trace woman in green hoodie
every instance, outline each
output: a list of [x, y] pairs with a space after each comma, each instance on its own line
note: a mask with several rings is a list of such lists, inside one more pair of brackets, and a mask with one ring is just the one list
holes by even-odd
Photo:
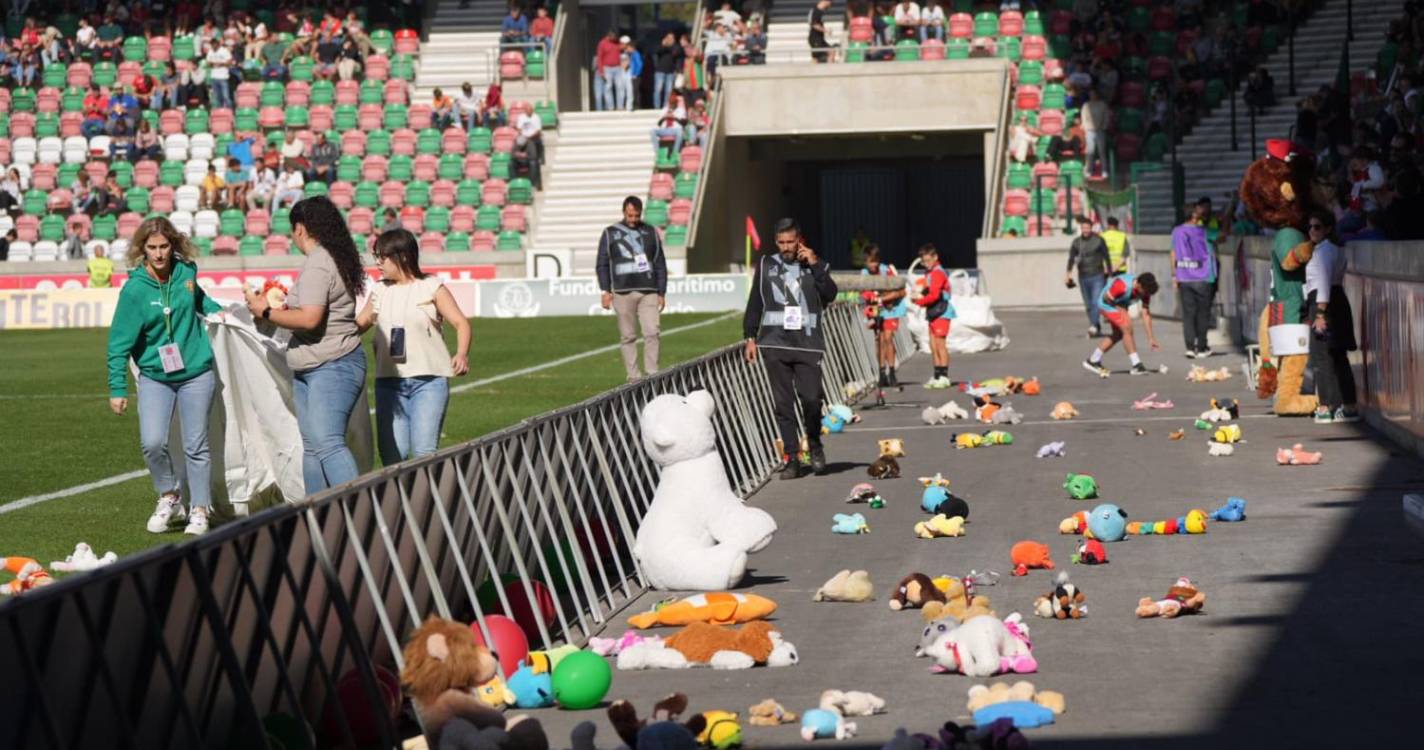
[[[110, 406], [115, 415], [123, 415], [128, 407], [126, 365], [131, 357], [140, 370], [137, 385], [141, 448], [160, 499], [147, 524], [148, 532], [164, 533], [172, 522], [189, 519], [184, 533], [196, 535], [207, 532], [211, 498], [211, 475], [208, 422], [216, 386], [212, 350], [202, 315], [222, 310], [197, 284], [194, 245], [165, 218], [157, 217], [144, 221], [136, 231], [127, 255], [128, 279], [121, 290], [108, 341]], [[169, 430], [175, 406], [180, 415], [189, 489], [189, 508], [185, 513], [178, 480], [168, 453]]]

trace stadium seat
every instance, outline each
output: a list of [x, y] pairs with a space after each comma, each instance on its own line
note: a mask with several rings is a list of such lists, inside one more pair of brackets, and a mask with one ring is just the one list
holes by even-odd
[[392, 139], [391, 134], [386, 131], [378, 129], [373, 129], [366, 133], [365, 151], [368, 155], [372, 154], [389, 157], [392, 153]]
[[433, 182], [431, 186], [431, 205], [449, 208], [455, 206], [456, 188], [456, 184], [451, 180], [445, 179], [441, 179]]
[[532, 205], [534, 197], [534, 189], [531, 182], [528, 178], [521, 177], [511, 180], [508, 184], [506, 199], [510, 204]]
[[1031, 169], [1027, 164], [1021, 163], [1011, 163], [1007, 169], [1006, 186], [1010, 189], [1028, 189], [1032, 184], [1032, 173]]
[[373, 224], [374, 218], [373, 213], [370, 208], [362, 207], [355, 207], [348, 212], [347, 219], [348, 227], [353, 234], [369, 235], [373, 230]]
[[54, 241], [42, 240], [34, 244], [32, 259], [37, 262], [52, 262], [58, 259], [59, 249], [58, 243]]
[[1005, 191], [1003, 200], [1002, 213], [1011, 216], [1026, 216], [1029, 211], [1029, 194], [1027, 190], [1021, 189], [1010, 189]]
[[558, 122], [558, 110], [556, 105], [552, 102], [546, 100], [535, 103], [534, 110], [539, 116], [544, 128], [549, 129], [557, 128]]
[[368, 181], [363, 179], [363, 181], [357, 184], [355, 195], [355, 206], [373, 209], [380, 205], [380, 184], [375, 181]]
[[525, 207], [521, 205], [511, 204], [505, 206], [501, 212], [501, 231], [513, 231], [522, 233], [526, 231]]
[[313, 131], [322, 132], [328, 131], [334, 129], [334, 114], [331, 106], [321, 105], [312, 105], [309, 111], [309, 126]]
[[[68, 217], [64, 222], [65, 235], [74, 234], [84, 241], [95, 239], [94, 228], [94, 220], [86, 214], [80, 213]], [[112, 240], [116, 235], [116, 219], [111, 216], [98, 217], [107, 220], [104, 225], [107, 235], [103, 239]], [[42, 220], [42, 236], [44, 230]]]
[[496, 247], [496, 251], [518, 251], [523, 249], [523, 234], [519, 232], [508, 230], [498, 232]]
[[43, 136], [39, 138], [37, 148], [37, 159], [38, 163], [57, 164], [62, 161], [63, 141], [56, 135], [52, 136]]
[[426, 209], [424, 213], [424, 230], [428, 232], [438, 232], [443, 233], [448, 232], [450, 227], [451, 213], [448, 208], [438, 206], [434, 206]]
[[247, 212], [244, 216], [244, 230], [245, 234], [258, 237], [265, 237], [271, 232], [271, 217], [268, 211], [261, 209], [255, 209]]
[[491, 177], [499, 179], [507, 180], [512, 177], [512, 158], [510, 153], [504, 152], [496, 152], [491, 157], [489, 161], [489, 173]]
[[1005, 216], [1001, 224], [1000, 231], [1000, 235], [1004, 235], [1011, 231], [1015, 231], [1021, 237], [1026, 235], [1027, 229], [1027, 223], [1024, 217], [1020, 216]]
[[696, 173], [682, 172], [677, 175], [674, 184], [674, 197], [691, 199], [695, 194], [699, 177]]
[[1047, 136], [1061, 135], [1065, 129], [1065, 117], [1063, 112], [1059, 110], [1044, 110], [1039, 113], [1038, 122], [1038, 128], [1044, 132]]
[[15, 228], [17, 235], [17, 239], [23, 242], [32, 243], [38, 241], [39, 237], [40, 215], [44, 210], [42, 202], [39, 211], [32, 213], [27, 211], [25, 215], [20, 216], [15, 219]]
[[403, 182], [408, 181], [414, 178], [413, 160], [409, 156], [403, 155], [393, 155], [388, 162], [389, 179]]
[[408, 127], [409, 123], [409, 112], [407, 106], [400, 104], [387, 104], [382, 110], [382, 126], [385, 130], [394, 131], [399, 129]]
[[126, 190], [134, 186], [133, 172], [134, 168], [132, 164], [126, 161], [119, 161], [110, 164], [110, 172], [114, 175], [117, 182], [120, 187]]
[[284, 256], [290, 254], [290, 242], [287, 236], [279, 235], [271, 235], [265, 238], [263, 245], [263, 254], [269, 256]]
[[489, 178], [490, 173], [490, 159], [486, 154], [480, 153], [471, 153], [466, 155], [464, 162], [464, 176], [469, 179], [477, 180], [481, 182]]
[[507, 201], [508, 186], [505, 180], [493, 177], [483, 182], [481, 193], [481, 203], [488, 206], [503, 206]]
[[455, 200], [458, 205], [465, 206], [480, 206], [481, 182], [473, 179], [465, 178], [456, 185]]
[[87, 174], [91, 184], [96, 185], [103, 184], [107, 179], [110, 168], [108, 162], [96, 161], [90, 161], [82, 165], [82, 169]]
[[341, 137], [341, 150], [343, 155], [358, 157], [362, 156], [366, 153], [367, 139], [367, 135], [364, 131], [347, 129], [342, 132]]
[[664, 173], [653, 174], [650, 184], [650, 197], [657, 200], [669, 201], [673, 198], [674, 192], [674, 181], [672, 175]]
[[1064, 109], [1066, 105], [1066, 91], [1063, 85], [1055, 83], [1050, 83], [1043, 88], [1042, 93], [1042, 99], [1040, 105], [1041, 109]]
[[424, 213], [423, 209], [413, 206], [405, 206], [399, 210], [399, 219], [401, 227], [414, 234], [419, 235], [424, 231]]
[[162, 185], [155, 188], [150, 191], [150, 211], [154, 213], [171, 213], [174, 209], [174, 188], [169, 185]]
[[329, 187], [328, 196], [339, 209], [348, 210], [354, 205], [354, 194], [355, 188], [351, 181], [334, 181]]
[[[428, 127], [418, 131], [416, 141], [416, 152], [422, 154], [438, 154], [442, 153], [443, 137], [440, 131]], [[463, 150], [463, 139], [455, 139]]]
[[84, 163], [88, 158], [88, 141], [82, 136], [65, 137], [62, 141], [62, 161], [66, 163]]
[[211, 241], [211, 253], [216, 256], [221, 255], [236, 255], [240, 249], [238, 238], [227, 235], [223, 235], [215, 238]]
[[660, 200], [649, 200], [646, 205], [643, 218], [645, 222], [653, 226], [660, 228], [668, 224], [668, 206], [667, 202]]
[[483, 205], [478, 208], [476, 215], [476, 227], [477, 231], [487, 231], [492, 232], [497, 231], [500, 223], [500, 207], [488, 205]]
[[304, 183], [303, 190], [303, 196], [306, 198], [328, 196], [330, 188], [325, 182], [318, 180], [311, 180]]
[[418, 239], [419, 249], [422, 254], [439, 254], [445, 251], [446, 240], [444, 235], [434, 230], [427, 230], [420, 234]]
[[194, 217], [193, 232], [195, 237], [212, 238], [219, 234], [220, 218], [217, 212], [213, 210], [201, 210], [196, 213]]
[[386, 80], [391, 74], [391, 60], [387, 55], [370, 55], [366, 58], [364, 72], [365, 79], [378, 83]]
[[196, 212], [199, 210], [199, 206], [201, 194], [198, 185], [186, 184], [175, 189], [174, 197], [175, 207], [177, 211]]
[[688, 226], [679, 225], [677, 226], [669, 226], [664, 236], [664, 241], [666, 245], [677, 247], [685, 246], [687, 242], [687, 236]]
[[413, 156], [416, 152], [418, 137], [414, 130], [407, 128], [401, 128], [391, 132], [391, 152], [396, 155]]
[[263, 254], [264, 244], [264, 240], [263, 236], [254, 235], [250, 233], [241, 239], [238, 246], [238, 253], [242, 256], [258, 256]]
[[468, 233], [475, 231], [476, 213], [475, 208], [469, 205], [460, 205], [453, 208], [450, 213], [450, 219], [451, 231], [456, 232]]
[[479, 154], [489, 153], [492, 149], [493, 143], [493, 138], [492, 133], [489, 129], [482, 127], [477, 127], [469, 131], [467, 138], [467, 150], [472, 153]]
[[999, 16], [991, 12], [983, 12], [976, 14], [973, 18], [973, 37], [993, 37], [999, 35]]
[[405, 188], [402, 183], [395, 181], [387, 181], [380, 186], [380, 205], [384, 207], [393, 208], [398, 208], [403, 204], [405, 195]]
[[430, 187], [429, 183], [417, 180], [407, 184], [405, 192], [405, 205], [410, 206], [425, 208], [430, 205]]
[[292, 232], [292, 226], [290, 220], [290, 209], [285, 207], [280, 207], [272, 212], [269, 233], [273, 235], [277, 235], [285, 237], [290, 236]]
[[1031, 186], [1035, 188], [1054, 189], [1058, 186], [1060, 168], [1058, 164], [1053, 162], [1040, 162], [1032, 168]]
[[438, 162], [437, 157], [431, 154], [420, 154], [414, 158], [413, 165], [414, 179], [426, 182], [434, 182], [438, 177]]
[[1046, 58], [1048, 53], [1047, 42], [1042, 36], [1028, 36], [1023, 38], [1021, 45], [1021, 55], [1023, 60], [1030, 61], [1041, 61]]
[[929, 39], [921, 45], [920, 50], [921, 59], [929, 61], [938, 61], [946, 59], [947, 53], [944, 42], [937, 39]]

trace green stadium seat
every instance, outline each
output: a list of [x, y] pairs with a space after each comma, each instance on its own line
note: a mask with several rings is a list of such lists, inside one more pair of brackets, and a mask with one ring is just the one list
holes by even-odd
[[273, 80], [270, 80], [263, 83], [260, 91], [260, 107], [282, 107], [285, 103], [285, 90], [281, 83]]
[[425, 208], [429, 206], [431, 201], [431, 192], [429, 183], [419, 181], [414, 181], [407, 184], [405, 196], [405, 204], [411, 206]]
[[536, 79], [544, 79], [546, 72], [546, 58], [544, 49], [537, 47], [528, 50], [525, 56], [525, 74], [527, 78]]
[[1006, 234], [1011, 230], [1015, 231], [1021, 237], [1026, 235], [1027, 231], [1027, 222], [1024, 216], [1005, 216], [1000, 229], [1000, 235]]
[[992, 12], [982, 12], [974, 15], [974, 37], [994, 37], [998, 35], [999, 24], [998, 15]]
[[11, 91], [11, 111], [18, 112], [35, 112], [37, 108], [36, 96], [34, 90], [26, 88], [18, 88]]
[[309, 104], [312, 106], [329, 106], [334, 104], [335, 100], [335, 91], [334, 84], [330, 81], [322, 80], [312, 82], [309, 97]]
[[459, 205], [470, 206], [479, 206], [481, 203], [482, 184], [478, 181], [471, 179], [464, 179], [458, 183], [456, 190], [456, 202]]
[[210, 118], [208, 110], [201, 108], [192, 108], [187, 111], [185, 121], [185, 132], [189, 135], [209, 132], [209, 124]]
[[379, 205], [379, 187], [375, 182], [364, 181], [357, 184], [355, 191], [354, 202], [356, 206], [374, 209]]
[[6, 112], [0, 112], [0, 137], [7, 138], [11, 136], [9, 114]]
[[191, 241], [197, 249], [200, 257], [206, 257], [212, 255], [213, 246], [211, 238], [203, 237], [192, 237]]
[[1157, 132], [1147, 138], [1144, 147], [1143, 152], [1145, 160], [1155, 162], [1161, 162], [1169, 149], [1170, 145], [1165, 133]]
[[306, 198], [325, 196], [329, 194], [329, 187], [325, 182], [318, 180], [310, 180], [304, 183], [303, 194]]
[[93, 84], [102, 87], [112, 87], [117, 79], [117, 67], [111, 62], [105, 61], [93, 65], [91, 79]]
[[1072, 56], [1072, 44], [1071, 37], [1067, 35], [1054, 35], [1049, 38], [1049, 56], [1056, 59], [1065, 60]]
[[242, 237], [245, 233], [245, 216], [242, 211], [234, 208], [230, 208], [222, 212], [220, 216], [220, 233], [225, 236]]
[[366, 79], [361, 83], [359, 91], [359, 103], [363, 105], [366, 104], [384, 104], [384, 87], [381, 82], [373, 79]]
[[680, 247], [686, 246], [687, 242], [687, 235], [688, 227], [685, 225], [674, 225], [667, 228], [664, 240], [665, 244], [669, 246]]
[[385, 130], [392, 131], [408, 127], [408, 106], [399, 104], [388, 104], [384, 106], [383, 115], [383, 127]]
[[44, 216], [41, 221], [39, 235], [41, 241], [63, 242], [65, 233], [65, 219], [57, 214], [50, 214]]
[[389, 156], [391, 153], [391, 138], [390, 133], [384, 130], [375, 130], [367, 133], [366, 148], [366, 154], [373, 155]]
[[557, 106], [552, 102], [546, 100], [538, 102], [534, 107], [535, 113], [539, 115], [542, 125], [546, 129], [552, 129], [557, 128], [558, 118], [558, 113]]
[[1029, 36], [1043, 36], [1046, 32], [1040, 12], [1036, 10], [1024, 11], [1024, 35]]
[[643, 219], [647, 223], [656, 227], [662, 227], [667, 225], [668, 221], [668, 206], [667, 202], [660, 200], [649, 200], [646, 206]]
[[696, 191], [698, 180], [698, 173], [684, 172], [677, 175], [675, 182], [674, 195], [678, 198], [686, 198], [690, 199], [694, 197]]
[[147, 42], [145, 38], [141, 36], [131, 36], [125, 39], [122, 48], [122, 53], [125, 61], [132, 62], [144, 62], [147, 58]]
[[285, 109], [285, 123], [288, 128], [306, 128], [310, 123], [308, 107], [303, 106], [290, 106]]
[[1263, 50], [1269, 54], [1274, 52], [1279, 47], [1280, 39], [1280, 27], [1276, 25], [1267, 25], [1264, 29], [1261, 42]]
[[84, 91], [75, 87], [69, 87], [62, 92], [61, 99], [61, 109], [65, 112], [82, 112], [83, 108]]
[[417, 144], [416, 149], [418, 154], [440, 154], [442, 149], [442, 135], [440, 131], [433, 128], [426, 128], [418, 132], [417, 139]]
[[264, 241], [262, 237], [251, 235], [242, 237], [239, 243], [239, 255], [244, 256], [259, 256], [263, 254], [264, 250]]
[[1059, 184], [1059, 188], [1070, 185], [1073, 187], [1082, 187], [1082, 180], [1081, 176], [1084, 168], [1082, 161], [1075, 159], [1070, 159], [1059, 162], [1060, 177]]
[[916, 61], [920, 59], [920, 51], [918, 42], [908, 39], [902, 39], [895, 44], [895, 61]]
[[234, 117], [234, 127], [241, 132], [250, 132], [258, 130], [259, 126], [259, 113], [257, 109], [251, 108], [241, 108], [236, 110]]
[[172, 43], [172, 56], [174, 60], [193, 60], [196, 55], [196, 46], [195, 39], [192, 35], [176, 36]]
[[482, 231], [498, 231], [500, 227], [501, 219], [499, 207], [488, 205], [479, 206], [476, 217], [476, 229]]
[[[1150, 28], [1150, 11], [1145, 7], [1139, 6], [1135, 6], [1128, 11], [1127, 25], [1130, 32], [1141, 34], [1146, 34]], [[1245, 22], [1243, 21], [1239, 28], [1245, 28]]]
[[121, 160], [111, 163], [110, 168], [110, 174], [114, 176], [118, 185], [125, 190], [133, 186], [133, 167], [131, 163]]
[[1214, 108], [1219, 105], [1225, 96], [1226, 92], [1226, 85], [1220, 78], [1214, 78], [1207, 81], [1205, 87], [1203, 99], [1208, 108]]
[[1122, 63], [1122, 72], [1123, 80], [1140, 80], [1146, 78], [1148, 66], [1145, 58], [1137, 56], [1127, 56]]
[[63, 88], [67, 80], [67, 66], [62, 63], [53, 63], [44, 67], [42, 78], [42, 86], [48, 88]]
[[1030, 166], [1024, 163], [1010, 163], [1008, 170], [1006, 186], [1010, 189], [1030, 189], [1032, 181], [1032, 171]]
[[124, 196], [129, 210], [142, 215], [146, 215], [150, 209], [150, 197], [149, 190], [145, 188], [136, 186], [126, 189]]
[[94, 218], [91, 225], [91, 235], [93, 239], [110, 241], [116, 239], [118, 235], [117, 226], [117, 218], [112, 215], [102, 215]]
[[946, 55], [947, 59], [955, 60], [960, 59], [969, 59], [971, 50], [971, 44], [969, 40], [961, 38], [951, 38], [946, 43]]
[[334, 110], [333, 123], [336, 130], [343, 131], [353, 130], [357, 129], [359, 120], [357, 107], [353, 105], [338, 105]]
[[1018, 62], [1022, 56], [1022, 46], [1020, 38], [1009, 36], [998, 38], [996, 46], [996, 57], [1009, 60], [1012, 62]]
[[1061, 110], [1065, 108], [1066, 102], [1066, 91], [1063, 85], [1055, 83], [1051, 83], [1043, 87], [1040, 109], [1056, 109]]
[[499, 251], [518, 251], [523, 249], [523, 237], [522, 233], [511, 230], [505, 230], [498, 233], [496, 249]]
[[77, 179], [78, 174], [82, 168], [82, 164], [68, 163], [63, 163], [58, 166], [56, 177], [56, 185], [67, 188]]
[[446, 252], [469, 252], [471, 248], [471, 239], [469, 234], [465, 232], [453, 232], [446, 235]]
[[408, 81], [413, 81], [415, 77], [415, 62], [413, 56], [409, 54], [401, 54], [394, 57], [391, 62], [390, 72], [391, 78]]
[[471, 153], [489, 153], [492, 149], [492, 132], [487, 128], [481, 127], [477, 127], [469, 131], [467, 138], [467, 150]]
[[440, 155], [437, 165], [437, 174], [438, 178], [443, 180], [460, 181], [463, 177], [463, 158], [458, 154], [449, 153]]
[[866, 56], [869, 45], [865, 42], [853, 41], [847, 45], [844, 61], [847, 63], [861, 63], [865, 61]]
[[394, 42], [392, 33], [386, 29], [375, 29], [369, 35], [369, 39], [372, 45], [380, 54], [389, 56], [393, 50]]
[[31, 189], [24, 194], [23, 207], [23, 214], [30, 215], [40, 216], [45, 214], [47, 205], [48, 193], [35, 189]]
[[489, 172], [490, 177], [506, 180], [510, 179], [512, 175], [512, 154], [505, 152], [499, 152], [492, 155], [490, 163]]
[[60, 132], [59, 114], [55, 112], [45, 112], [36, 114], [35, 125], [35, 137], [39, 138], [52, 137], [58, 136]]
[[425, 231], [442, 233], [448, 233], [450, 228], [451, 218], [451, 214], [450, 209], [442, 206], [435, 206], [428, 209], [425, 214], [424, 221], [424, 227]]
[[389, 158], [388, 167], [388, 179], [393, 181], [406, 182], [410, 181], [413, 177], [413, 160], [410, 156], [400, 155], [395, 155]]
[[292, 230], [292, 226], [290, 220], [290, 209], [286, 208], [278, 208], [272, 214], [270, 226], [270, 234], [275, 235], [290, 236]]
[[519, 177], [514, 179], [509, 182], [507, 190], [507, 202], [515, 204], [528, 205], [533, 204], [534, 193], [534, 189], [531, 182], [528, 178]]
[[178, 187], [184, 184], [184, 163], [177, 161], [164, 161], [160, 167], [160, 184], [165, 186]]
[[1040, 86], [1044, 80], [1044, 70], [1041, 62], [1034, 60], [1027, 60], [1019, 63], [1018, 69], [1020, 85], [1029, 85]]
[[312, 81], [314, 77], [314, 63], [311, 57], [307, 56], [300, 56], [293, 59], [290, 64], [288, 73], [291, 80], [298, 81]]
[[354, 183], [360, 181], [361, 171], [361, 159], [353, 155], [344, 155], [339, 158], [336, 175], [336, 179], [340, 181]]
[[1158, 31], [1150, 34], [1148, 45], [1148, 54], [1153, 57], [1160, 56], [1173, 56], [1175, 49], [1176, 37], [1172, 32]]
[[659, 147], [656, 153], [654, 166], [656, 171], [663, 172], [675, 172], [679, 169], [680, 163], [680, 156], [669, 147]]
[[1055, 208], [1056, 194], [1054, 190], [1048, 189], [1037, 189], [1030, 192], [1030, 215], [1037, 215], [1041, 213], [1045, 215], [1053, 215]]
[[142, 69], [144, 73], [156, 79], [161, 78], [165, 71], [164, 63], [153, 60], [149, 60], [143, 64]]
[[1119, 132], [1137, 134], [1142, 132], [1144, 125], [1144, 114], [1142, 110], [1134, 108], [1120, 108], [1117, 113], [1117, 128]]

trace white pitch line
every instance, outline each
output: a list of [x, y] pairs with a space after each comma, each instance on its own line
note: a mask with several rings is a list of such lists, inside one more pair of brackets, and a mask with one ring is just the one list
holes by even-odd
[[[142, 477], [148, 474], [145, 469], [109, 477], [93, 482], [48, 493], [21, 498], [0, 506], [0, 515], [52, 500], [59, 499], [110, 486]], [[452, 394], [463, 392], [502, 381], [557, 367], [589, 357], [614, 351], [620, 348], [621, 344], [613, 344], [547, 362], [541, 364], [463, 384], [450, 389]], [[660, 336], [667, 336], [708, 326], [728, 319], [740, 313], [734, 311], [699, 322], [673, 328], [661, 332]]]

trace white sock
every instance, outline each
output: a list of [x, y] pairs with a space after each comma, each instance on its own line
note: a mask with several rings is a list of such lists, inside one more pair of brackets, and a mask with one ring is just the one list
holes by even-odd
[[1102, 349], [1098, 348], [1094, 348], [1091, 353], [1089, 359], [1092, 364], [1100, 364], [1103, 358], [1104, 353]]
[[1129, 355], [1131, 365], [1136, 366], [1142, 363], [1139, 354], [1134, 352]]

